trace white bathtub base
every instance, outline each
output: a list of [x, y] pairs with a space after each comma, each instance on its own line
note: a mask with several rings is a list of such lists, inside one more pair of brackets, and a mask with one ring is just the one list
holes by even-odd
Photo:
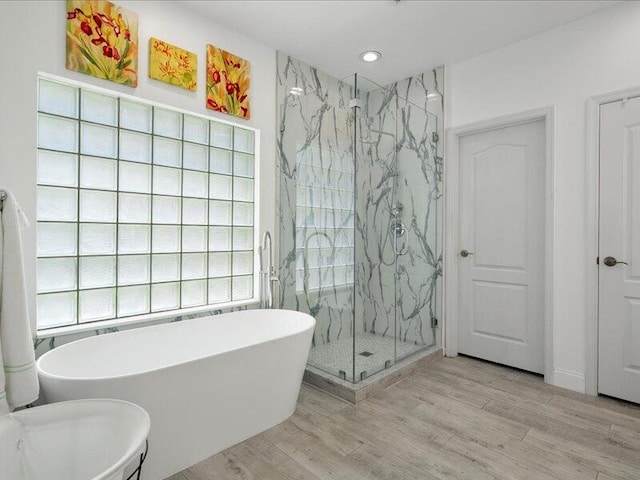
[[[294, 412], [315, 323], [312, 317], [301, 313], [275, 310], [252, 310], [122, 332], [83, 340], [60, 347], [43, 356], [39, 362], [41, 386], [46, 402], [55, 402], [75, 398], [109, 397], [128, 400], [144, 407], [151, 417], [151, 432], [149, 438], [149, 454], [143, 470], [144, 480], [161, 480], [231, 446], [243, 441], [287, 419]], [[148, 345], [140, 348], [144, 354], [152, 354], [155, 347], [189, 349], [189, 335], [193, 335], [191, 353], [206, 351], [206, 338], [211, 339], [210, 355], [192, 358], [184, 352], [167, 352], [167, 356], [175, 356], [176, 362], [170, 365], [124, 375], [115, 375], [117, 367], [109, 377], [95, 378], [52, 375], [52, 370], [61, 370], [67, 362], [59, 360], [48, 362], [46, 356], [65, 355], [76, 358], [83, 354], [95, 356], [95, 348], [108, 353], [119, 344], [131, 344], [132, 339], [119, 337], [132, 336]], [[84, 343], [81, 352], [71, 346]], [[239, 331], [233, 335], [234, 323]], [[128, 355], [127, 351], [120, 351], [119, 355]], [[148, 346], [157, 340], [159, 345]]]

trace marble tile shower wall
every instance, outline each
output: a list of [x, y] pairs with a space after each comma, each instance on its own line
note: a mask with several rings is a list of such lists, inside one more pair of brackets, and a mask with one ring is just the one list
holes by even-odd
[[[362, 331], [391, 336], [422, 344], [434, 342], [431, 319], [439, 314], [437, 291], [441, 271], [440, 224], [441, 143], [433, 137], [434, 131], [442, 137], [442, 100], [443, 70], [439, 68], [366, 93], [359, 91], [361, 106], [355, 119], [348, 102], [354, 95], [353, 87], [282, 53], [278, 53], [278, 138], [279, 198], [278, 202], [281, 293], [280, 307], [309, 312], [318, 320], [313, 343], [317, 345], [345, 338]], [[408, 230], [400, 246], [406, 254], [395, 258], [393, 237], [389, 233], [392, 207], [400, 202], [404, 207], [401, 218]], [[352, 158], [355, 144], [356, 161]]]

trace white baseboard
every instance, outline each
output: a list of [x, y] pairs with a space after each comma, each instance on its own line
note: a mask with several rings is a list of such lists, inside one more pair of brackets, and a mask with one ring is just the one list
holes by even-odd
[[586, 375], [570, 371], [559, 369], [554, 369], [553, 374], [553, 378], [547, 383], [563, 388], [581, 393], [585, 393], [585, 376]]

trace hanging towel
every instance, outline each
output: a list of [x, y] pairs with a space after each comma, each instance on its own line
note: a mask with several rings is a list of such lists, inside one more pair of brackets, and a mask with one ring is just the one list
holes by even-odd
[[37, 399], [39, 394], [39, 387], [35, 363], [35, 355], [32, 340], [32, 335], [28, 311], [23, 261], [22, 230], [28, 226], [29, 222], [11, 193], [5, 190], [7, 194], [0, 212], [0, 384], [0, 415], [7, 413], [18, 407], [31, 403]]

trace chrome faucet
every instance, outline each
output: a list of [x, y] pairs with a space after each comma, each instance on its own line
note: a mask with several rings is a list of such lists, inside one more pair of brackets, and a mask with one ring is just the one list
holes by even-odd
[[[270, 232], [265, 231], [263, 238], [262, 244], [259, 248], [260, 272], [259, 271], [260, 281], [260, 308], [265, 309], [269, 309], [274, 308], [273, 284], [276, 283], [281, 286], [280, 280], [276, 274], [275, 267], [273, 266], [272, 247], [272, 240]], [[266, 256], [266, 264], [265, 261], [265, 254]]]

